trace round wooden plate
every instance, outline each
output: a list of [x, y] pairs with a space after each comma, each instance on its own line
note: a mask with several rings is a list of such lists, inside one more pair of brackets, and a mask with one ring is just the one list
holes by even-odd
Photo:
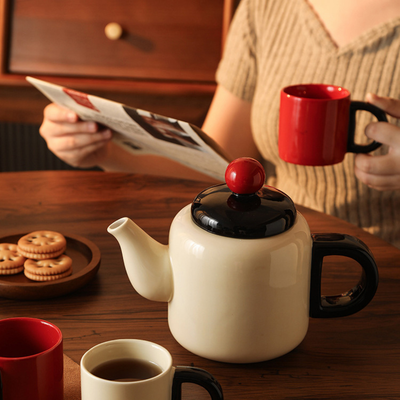
[[[99, 249], [94, 243], [87, 239], [77, 235], [69, 234], [65, 236], [67, 243], [67, 247], [65, 252], [73, 261], [72, 266], [73, 270], [72, 275], [58, 280], [47, 282], [39, 282], [33, 281], [25, 277], [23, 273], [8, 276], [4, 275], [0, 275], [0, 297], [13, 299], [28, 300], [46, 299], [67, 294], [83, 286], [91, 280], [96, 274], [100, 266], [101, 255]], [[12, 243], [17, 244], [19, 238], [25, 235], [25, 233], [14, 235], [0, 238], [0, 243]]]

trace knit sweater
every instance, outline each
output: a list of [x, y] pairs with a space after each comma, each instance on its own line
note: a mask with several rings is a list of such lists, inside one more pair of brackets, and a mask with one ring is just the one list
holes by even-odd
[[[242, 0], [232, 23], [221, 62], [216, 75], [218, 83], [235, 95], [252, 103], [251, 123], [254, 140], [266, 164], [268, 183], [288, 194], [295, 203], [344, 219], [390, 242], [400, 248], [400, 191], [379, 191], [371, 189], [356, 178], [354, 171], [354, 154], [347, 154], [344, 161], [336, 165], [323, 167], [312, 167], [289, 164], [279, 159], [278, 150], [279, 95], [282, 87], [302, 83], [324, 83], [342, 86], [349, 90], [353, 100], [363, 100], [368, 92], [395, 98], [400, 97], [400, 16], [363, 34], [344, 47], [337, 47], [307, 0]], [[360, 111], [357, 115], [356, 143], [367, 144], [364, 127], [375, 118], [368, 112]], [[371, 154], [385, 154], [388, 150], [385, 145]], [[389, 122], [399, 125], [399, 120], [389, 117]]]

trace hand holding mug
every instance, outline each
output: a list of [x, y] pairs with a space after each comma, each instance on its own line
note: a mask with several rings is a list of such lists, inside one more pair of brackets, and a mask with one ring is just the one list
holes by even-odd
[[284, 88], [281, 92], [280, 105], [279, 134], [279, 156], [285, 161], [295, 164], [313, 166], [322, 166], [335, 164], [343, 161], [346, 152], [361, 153], [368, 153], [378, 148], [381, 144], [375, 141], [366, 145], [356, 144], [354, 140], [355, 124], [355, 115], [358, 110], [368, 111], [375, 115], [378, 120], [387, 122], [386, 113], [372, 104], [350, 100], [350, 92], [345, 88], [332, 85], [320, 84], [301, 84]]
[[[388, 146], [387, 154], [371, 156], [367, 154], [357, 154], [355, 161], [355, 173], [358, 179], [365, 184], [374, 189], [383, 191], [386, 190], [400, 190], [400, 127], [393, 124], [381, 122], [371, 122], [366, 128], [366, 136]], [[400, 118], [400, 100], [386, 97], [382, 97], [372, 94], [367, 94], [367, 101], [383, 110], [388, 114], [396, 118]]]

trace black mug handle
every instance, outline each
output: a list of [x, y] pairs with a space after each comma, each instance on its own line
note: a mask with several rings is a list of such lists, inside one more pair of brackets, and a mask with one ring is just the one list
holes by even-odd
[[175, 369], [172, 388], [172, 400], [181, 400], [182, 384], [185, 383], [193, 383], [203, 387], [207, 390], [210, 395], [212, 400], [223, 400], [223, 392], [221, 387], [217, 380], [209, 373], [205, 370], [193, 367], [189, 367], [177, 366]]
[[[313, 243], [312, 254], [310, 296], [310, 316], [317, 318], [341, 317], [353, 314], [364, 308], [373, 298], [377, 290], [379, 278], [378, 273], [378, 269], [373, 256], [369, 249], [362, 241], [355, 237], [343, 234], [312, 234]], [[329, 255], [337, 255], [350, 257], [359, 263], [362, 268], [362, 272], [360, 280], [357, 285], [345, 293], [337, 295], [329, 296], [321, 295], [321, 281], [323, 258]]]
[[364, 145], [355, 144], [354, 139], [356, 123], [356, 111], [363, 110], [371, 112], [379, 121], [388, 122], [387, 117], [384, 111], [377, 107], [371, 104], [359, 101], [351, 101], [350, 107], [349, 118], [348, 136], [347, 143], [347, 152], [358, 153], [368, 153], [374, 151], [382, 144], [373, 140], [370, 144]]

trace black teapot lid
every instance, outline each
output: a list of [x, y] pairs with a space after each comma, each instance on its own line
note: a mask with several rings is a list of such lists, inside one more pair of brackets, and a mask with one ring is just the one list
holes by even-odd
[[273, 187], [264, 185], [265, 173], [261, 164], [253, 158], [244, 157], [235, 160], [228, 165], [225, 175], [226, 184], [213, 186], [201, 192], [194, 200], [191, 208], [192, 218], [197, 225], [209, 232], [225, 237], [249, 239], [262, 238], [277, 235], [286, 231], [292, 227], [296, 218], [296, 209], [292, 200], [284, 193]]

